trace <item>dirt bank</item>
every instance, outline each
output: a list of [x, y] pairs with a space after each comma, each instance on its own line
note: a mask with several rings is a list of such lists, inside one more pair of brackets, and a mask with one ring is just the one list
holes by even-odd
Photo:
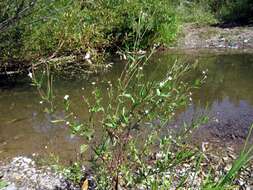
[[182, 31], [177, 42], [176, 41], [175, 47], [179, 49], [203, 49], [207, 48], [212, 49], [249, 49], [253, 48], [253, 26], [239, 27], [228, 28], [212, 27], [213, 26], [198, 27], [191, 24], [187, 24], [182, 27]]

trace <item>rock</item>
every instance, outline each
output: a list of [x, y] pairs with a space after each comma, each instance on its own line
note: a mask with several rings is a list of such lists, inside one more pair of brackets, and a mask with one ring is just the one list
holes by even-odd
[[15, 189], [24, 190], [38, 190], [36, 189], [50, 190], [59, 189], [74, 190], [79, 189], [70, 183], [72, 182], [66, 183], [67, 180], [61, 175], [53, 171], [49, 168], [48, 167], [44, 167], [38, 168], [33, 160], [29, 158], [25, 157], [14, 157], [10, 163], [6, 165], [0, 166], [0, 170], [3, 176], [3, 179], [11, 183], [5, 190], [17, 190]]
[[10, 185], [4, 188], [3, 190], [18, 190], [18, 189], [14, 184], [10, 184]]
[[225, 169], [224, 167], [225, 171], [229, 171], [232, 167], [232, 164], [227, 164], [229, 165], [226, 165]]
[[205, 48], [212, 49], [219, 48], [224, 49], [222, 48], [235, 49], [247, 49], [251, 50], [253, 47], [253, 26], [247, 27], [223, 28], [207, 26], [199, 27], [197, 27], [191, 24], [186, 24], [183, 29], [182, 33], [183, 33], [182, 37], [179, 38], [176, 45], [176, 48], [183, 49]]

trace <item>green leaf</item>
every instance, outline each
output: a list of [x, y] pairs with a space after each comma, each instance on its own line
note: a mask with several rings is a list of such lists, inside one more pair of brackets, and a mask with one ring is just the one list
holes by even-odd
[[159, 97], [161, 94], [160, 89], [156, 89], [156, 93]]
[[136, 101], [135, 100], [131, 94], [127, 94], [125, 93], [121, 96], [131, 99], [131, 100], [134, 105]]
[[200, 80], [198, 79], [195, 80], [195, 85], [198, 86], [200, 85]]
[[110, 128], [116, 128], [114, 124], [112, 123], [105, 123], [105, 127], [106, 126]]
[[83, 136], [87, 138], [89, 140], [91, 140], [94, 133], [94, 131], [95, 130], [91, 129], [86, 128], [81, 134], [81, 136]]
[[122, 122], [127, 123], [128, 121], [128, 117], [126, 115], [126, 111], [125, 107], [123, 107], [121, 117], [122, 115]]
[[75, 131], [78, 131], [76, 132], [80, 131], [83, 125], [81, 124], [77, 125], [79, 124], [77, 124], [73, 126]]
[[65, 120], [52, 120], [51, 123], [53, 123], [53, 124], [65, 122]]
[[5, 181], [1, 179], [0, 180], [0, 189], [4, 188], [8, 186], [8, 183]]
[[88, 148], [88, 145], [84, 144], [83, 143], [80, 147], [80, 153], [82, 154], [86, 152]]

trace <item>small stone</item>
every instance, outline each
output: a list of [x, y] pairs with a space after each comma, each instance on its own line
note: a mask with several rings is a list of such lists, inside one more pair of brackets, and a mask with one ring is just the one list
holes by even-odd
[[226, 156], [221, 159], [225, 162], [226, 162], [230, 159]]
[[13, 184], [8, 185], [10, 186], [5, 187], [5, 189], [3, 190], [18, 190], [18, 188]]
[[232, 166], [233, 165], [230, 164], [226, 165], [225, 169], [224, 167], [225, 171], [229, 171], [232, 167]]

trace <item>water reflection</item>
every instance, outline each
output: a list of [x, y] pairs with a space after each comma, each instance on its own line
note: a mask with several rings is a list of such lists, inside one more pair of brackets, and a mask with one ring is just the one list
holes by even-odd
[[[210, 122], [199, 129], [194, 138], [198, 141], [206, 141], [209, 139], [217, 139], [225, 141], [232, 141], [245, 138], [249, 127], [253, 121], [253, 54], [177, 54], [164, 53], [156, 55], [152, 58], [151, 63], [146, 70], [148, 80], [161, 77], [166, 72], [167, 66], [177, 59], [178, 63], [187, 62], [194, 64], [194, 70], [186, 77], [189, 81], [195, 78], [204, 70], [208, 69], [208, 78], [206, 84], [200, 89], [194, 90], [193, 104], [178, 114], [176, 123], [179, 127], [183, 122], [190, 122], [199, 115], [206, 114], [210, 117]], [[64, 158], [69, 159], [77, 152], [80, 139], [72, 137], [64, 123], [55, 125], [51, 123], [51, 119], [58, 119], [64, 117], [63, 113], [59, 111], [52, 116], [43, 112], [43, 105], [40, 104], [40, 100], [35, 89], [31, 87], [28, 83], [22, 81], [22, 85], [15, 86], [12, 88], [0, 88], [0, 154], [1, 158], [11, 157], [15, 155], [36, 153], [45, 154], [52, 152], [59, 154]], [[113, 69], [108, 73], [92, 77], [88, 80], [74, 81], [59, 80], [55, 82], [56, 105], [61, 111], [64, 94], [69, 94], [72, 102], [72, 107], [76, 113], [82, 117], [87, 116], [87, 109], [82, 101], [82, 96], [88, 97], [92, 89], [91, 83], [95, 82], [102, 87], [104, 93], [108, 85], [107, 81], [115, 82], [124, 66], [120, 63], [114, 65]], [[206, 107], [207, 103], [210, 106]]]

